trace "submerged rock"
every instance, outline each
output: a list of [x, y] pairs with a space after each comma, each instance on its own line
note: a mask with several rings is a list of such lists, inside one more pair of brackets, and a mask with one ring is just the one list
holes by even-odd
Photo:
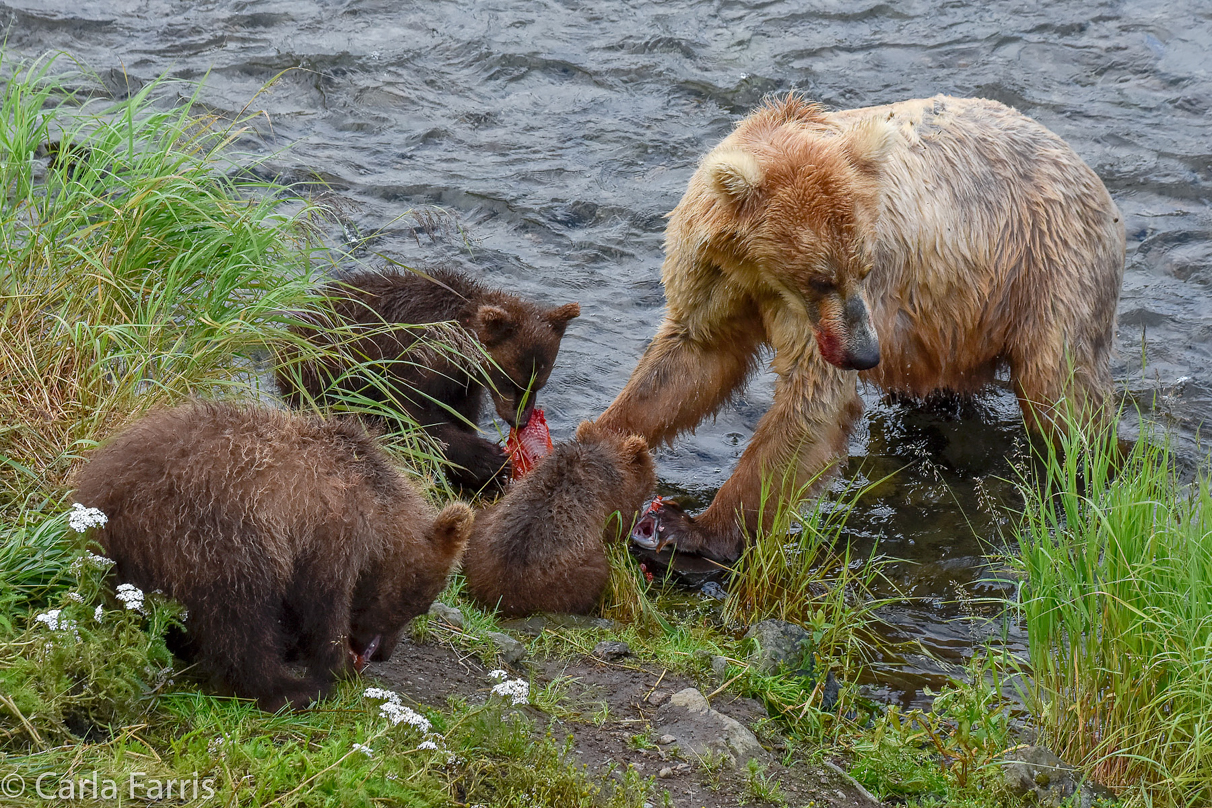
[[683, 752], [701, 756], [712, 754], [721, 754], [728, 765], [735, 767], [744, 765], [748, 760], [762, 756], [764, 750], [753, 733], [739, 722], [712, 709], [705, 698], [697, 689], [689, 688], [674, 694], [657, 712], [653, 722], [655, 728], [662, 733], [661, 742], [675, 743]]

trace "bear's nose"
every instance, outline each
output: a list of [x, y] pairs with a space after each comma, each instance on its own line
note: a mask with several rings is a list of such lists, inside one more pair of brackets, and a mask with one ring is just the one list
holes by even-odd
[[873, 343], [857, 351], [848, 353], [846, 357], [846, 369], [857, 370], [861, 371], [873, 368], [879, 364], [880, 358], [880, 353], [878, 343]]

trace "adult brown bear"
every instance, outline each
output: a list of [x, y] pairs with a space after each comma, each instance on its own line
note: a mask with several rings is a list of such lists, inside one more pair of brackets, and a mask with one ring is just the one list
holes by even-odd
[[[100, 447], [76, 476], [77, 502], [100, 509], [109, 519], [96, 538], [113, 561], [115, 579], [149, 591], [158, 588], [188, 607], [188, 640], [192, 655], [226, 690], [257, 700], [264, 710], [301, 706], [323, 695], [356, 652], [360, 658], [388, 659], [406, 622], [429, 607], [465, 546], [474, 519], [471, 509], [457, 502], [436, 513], [356, 420], [323, 420], [258, 406], [200, 403], [149, 413]], [[300, 658], [309, 668], [305, 679], [294, 677], [284, 663], [288, 655]]]
[[999, 367], [1008, 366], [1023, 412], [1031, 425], [1046, 432], [1065, 399], [1084, 417], [1104, 418], [1111, 385], [1108, 365], [1124, 261], [1124, 230], [1119, 212], [1099, 178], [1062, 140], [1031, 119], [994, 101], [942, 97], [829, 113], [792, 95], [761, 106], [705, 157], [669, 220], [662, 277], [667, 299], [667, 315], [624, 389], [597, 422], [616, 431], [643, 435], [650, 443], [669, 440], [716, 410], [746, 381], [763, 343], [774, 349], [775, 398], [734, 472], [706, 511], [694, 519], [671, 507], [662, 516], [663, 537], [681, 550], [732, 560], [757, 524], [763, 477], [773, 482], [774, 495], [787, 497], [845, 453], [849, 430], [862, 409], [856, 386], [859, 378], [912, 398], [939, 391], [973, 394], [991, 381]]

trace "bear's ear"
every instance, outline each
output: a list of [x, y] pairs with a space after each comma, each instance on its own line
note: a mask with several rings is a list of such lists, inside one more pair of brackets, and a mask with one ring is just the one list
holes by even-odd
[[642, 461], [648, 452], [648, 445], [646, 441], [642, 436], [636, 435], [629, 435], [624, 440], [622, 446], [623, 455], [632, 462]]
[[580, 316], [580, 308], [579, 303], [574, 302], [560, 306], [548, 312], [546, 316], [553, 329], [554, 329], [562, 334], [568, 322], [572, 319]]
[[581, 422], [576, 431], [575, 436], [577, 441], [582, 442], [593, 439], [601, 434], [601, 428], [597, 426], [595, 422], [588, 420]]
[[884, 161], [893, 146], [896, 130], [887, 120], [875, 116], [862, 120], [843, 136], [842, 147], [849, 161], [858, 171], [871, 177], [877, 176], [880, 172]]
[[488, 346], [498, 344], [513, 334], [515, 330], [515, 324], [507, 311], [497, 306], [484, 303], [477, 311], [474, 322], [474, 329], [477, 337], [483, 345]]
[[727, 149], [708, 156], [704, 166], [704, 170], [712, 188], [716, 195], [734, 204], [740, 204], [754, 197], [759, 191], [763, 181], [763, 172], [756, 158], [750, 153], [736, 149]]

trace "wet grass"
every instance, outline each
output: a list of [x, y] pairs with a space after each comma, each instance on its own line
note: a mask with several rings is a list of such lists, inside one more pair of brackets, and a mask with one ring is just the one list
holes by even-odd
[[1147, 432], [1122, 462], [1114, 435], [1108, 443], [1074, 431], [1045, 458], [1049, 471], [1042, 484], [1023, 486], [1028, 502], [1020, 533], [1021, 563], [1025, 579], [1021, 605], [1030, 640], [1030, 673], [1026, 693], [1043, 739], [1064, 759], [1079, 764], [1099, 780], [1122, 789], [1128, 805], [1197, 805], [1212, 801], [1212, 539], [1212, 494], [1206, 471], [1191, 486], [1181, 483], [1168, 444]]

